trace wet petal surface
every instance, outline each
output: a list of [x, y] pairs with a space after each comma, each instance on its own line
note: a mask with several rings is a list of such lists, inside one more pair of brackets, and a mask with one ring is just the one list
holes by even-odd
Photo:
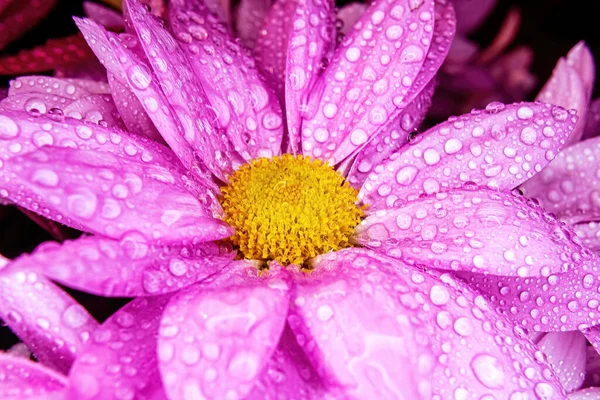
[[59, 400], [64, 399], [64, 393], [67, 383], [66, 377], [44, 367], [40, 364], [23, 358], [14, 357], [0, 353], [0, 388], [0, 397], [5, 400], [32, 400], [36, 399]]

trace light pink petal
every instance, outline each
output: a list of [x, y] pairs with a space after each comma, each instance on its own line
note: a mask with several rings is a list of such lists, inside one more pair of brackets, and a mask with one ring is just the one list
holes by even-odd
[[442, 280], [366, 250], [351, 249], [325, 255], [315, 262], [315, 269], [297, 287], [288, 319], [290, 325], [308, 357], [329, 386], [344, 388], [345, 398], [428, 399], [472, 398], [479, 399], [486, 395], [506, 399], [515, 393], [533, 397], [535, 391], [549, 399], [563, 399], [562, 390], [544, 362], [535, 357], [536, 347], [521, 333], [517, 332], [499, 315], [494, 312], [483, 298], [444, 274]]
[[301, 116], [306, 109], [309, 96], [318, 77], [324, 67], [323, 62], [326, 61], [335, 48], [336, 42], [335, 11], [334, 13], [335, 2], [330, 1], [298, 0], [296, 9], [290, 17], [288, 41], [283, 48], [284, 52], [287, 56], [284, 69], [285, 95], [285, 102], [288, 132], [288, 148], [296, 155], [300, 150]]
[[588, 108], [588, 112], [586, 124], [584, 129], [583, 138], [584, 139], [600, 135], [600, 97], [591, 102]]
[[102, 81], [82, 78], [63, 78], [64, 81], [74, 84], [83, 88], [92, 93], [97, 94], [110, 94], [111, 92], [109, 85], [106, 81]]
[[124, 124], [115, 105], [111, 96], [106, 94], [95, 94], [78, 99], [64, 108], [63, 112], [66, 117], [74, 118], [79, 120], [91, 122], [109, 128], [124, 129]]
[[539, 349], [544, 353], [547, 359], [564, 388], [569, 393], [579, 389], [582, 385], [585, 377], [586, 365], [586, 339], [580, 331], [571, 331], [569, 332], [552, 332], [548, 333], [542, 338], [538, 344]]
[[15, 0], [3, 11], [0, 20], [0, 50], [5, 48], [11, 42], [18, 39], [45, 17], [56, 4], [58, 0]]
[[128, 131], [147, 137], [160, 143], [164, 143], [163, 138], [157, 130], [152, 120], [148, 115], [136, 96], [127, 85], [122, 84], [112, 73], [108, 73], [108, 80], [115, 105], [119, 112]]
[[[290, 38], [294, 31], [293, 27], [296, 16], [296, 10], [300, 5], [300, 0], [275, 0], [269, 10], [263, 21], [263, 24], [259, 31], [259, 34], [254, 51], [257, 64], [260, 70], [267, 78], [271, 86], [276, 92], [282, 105], [285, 99], [284, 89], [286, 84], [286, 62], [288, 55], [288, 45]], [[322, 17], [315, 15], [315, 22], [320, 23]], [[299, 29], [306, 29], [300, 25]], [[331, 32], [325, 31], [325, 35]]]
[[397, 0], [392, 2], [380, 0], [374, 2], [357, 23], [355, 29], [347, 35], [325, 71], [316, 83], [303, 116], [302, 133], [302, 149], [304, 154], [329, 161], [334, 166], [357, 151], [399, 117], [401, 111], [408, 106], [430, 81], [441, 64], [449, 48], [454, 32], [454, 16], [451, 3], [438, 3], [435, 7], [433, 1], [419, 1]]
[[562, 272], [564, 261], [576, 259], [582, 249], [580, 244], [564, 234], [562, 223], [548, 214], [534, 202], [524, 197], [475, 187], [469, 188], [465, 187], [418, 199], [407, 203], [398, 208], [382, 210], [367, 217], [355, 230], [355, 238], [360, 244], [413, 265], [423, 265], [446, 270], [461, 270], [499, 275], [518, 276], [537, 276]]
[[157, 353], [157, 337], [161, 316], [171, 295], [137, 298], [119, 310], [95, 331], [85, 349], [75, 362], [69, 374], [69, 398], [74, 400], [109, 399], [122, 399], [159, 400], [166, 399], [158, 368]]
[[457, 18], [457, 30], [462, 33], [468, 33], [477, 29], [492, 11], [498, 0], [453, 0]]
[[356, 161], [348, 176], [349, 181], [353, 187], [361, 187], [370, 172], [378, 165], [382, 163], [403, 146], [407, 144], [410, 134], [415, 133], [422, 122], [430, 106], [435, 87], [435, 80], [432, 80], [426, 87], [404, 110], [399, 118], [399, 123], [391, 123], [381, 132], [363, 147], [358, 154]]
[[361, 16], [368, 8], [368, 4], [363, 3], [359, 2], [352, 2], [339, 8], [339, 10], [337, 13], [337, 18], [341, 23], [340, 33], [344, 35], [348, 34], [352, 30], [354, 26]]
[[600, 223], [595, 221], [591, 222], [584, 222], [573, 225], [572, 227], [575, 232], [583, 244], [592, 251], [596, 251], [600, 250]]
[[[271, 267], [268, 277], [258, 277], [255, 268], [245, 268], [235, 271], [236, 278], [218, 277], [213, 281], [202, 282], [181, 291], [171, 299], [162, 318], [158, 343], [159, 367], [167, 395], [172, 399], [211, 399], [244, 398], [261, 377], [263, 368], [269, 361], [278, 343], [285, 324], [289, 300], [289, 290], [286, 271], [280, 268], [276, 271]], [[240, 261], [232, 266], [244, 266], [246, 262]]]
[[[594, 66], [593, 59], [589, 50], [583, 43], [579, 43], [569, 54], [568, 59], [561, 58], [558, 62], [550, 78], [537, 96], [536, 100], [560, 106], [569, 109], [576, 109], [578, 112], [579, 119], [572, 134], [566, 143], [576, 143], [581, 139], [586, 122], [587, 109], [590, 98], [594, 80], [593, 81]], [[590, 79], [588, 75], [591, 68], [592, 78]]]
[[579, 142], [564, 149], [542, 172], [523, 184], [521, 188], [524, 194], [528, 197], [536, 198], [546, 210], [555, 214], [570, 225], [578, 223], [596, 220], [600, 215], [600, 175], [598, 171], [600, 159], [600, 138], [592, 138], [583, 142]]
[[9, 92], [9, 96], [12, 96], [25, 93], [31, 94], [36, 93], [44, 95], [53, 95], [67, 98], [72, 100], [76, 100], [82, 97], [92, 94], [92, 92], [84, 87], [64, 79], [44, 76], [27, 76], [23, 77], [20, 77], [10, 82]]
[[584, 330], [583, 332], [587, 340], [596, 345], [596, 346], [586, 346], [586, 374], [583, 386], [585, 387], [592, 386], [600, 387], [600, 355], [596, 349], [597, 346], [600, 345], [599, 339], [600, 339], [597, 328], [594, 327], [588, 330]]
[[92, 316], [61, 289], [49, 281], [38, 272], [19, 268], [19, 261], [0, 270], [0, 319], [10, 327], [29, 348], [40, 362], [53, 368], [63, 373], [67, 373], [72, 363], [98, 325]]
[[88, 1], [85, 1], [83, 4], [84, 11], [86, 16], [92, 20], [98, 23], [107, 28], [115, 30], [124, 30], [125, 27], [122, 15], [111, 9], [100, 4]]
[[26, 111], [34, 115], [47, 114], [49, 111], [52, 114], [64, 114], [64, 109], [75, 100], [72, 99], [51, 94], [31, 93], [19, 93], [8, 96], [0, 102], [0, 107], [4, 110]]
[[510, 105], [491, 103], [483, 110], [476, 110], [459, 117], [451, 117], [448, 121], [434, 127], [420, 135], [371, 172], [361, 189], [359, 198], [368, 205], [371, 212], [388, 207], [393, 207], [395, 203], [418, 197], [422, 193], [432, 194], [444, 189], [462, 186], [465, 182], [473, 182], [478, 185], [509, 191], [538, 172], [553, 159], [572, 131], [576, 118], [562, 108], [540, 103], [517, 103]]
[[165, 147], [150, 140], [113, 129], [107, 129], [99, 125], [93, 125], [69, 118], [65, 118], [59, 114], [48, 114], [44, 116], [37, 117], [25, 112], [9, 111], [0, 111], [0, 160], [5, 161], [13, 157], [25, 154], [46, 146], [77, 148], [101, 152], [105, 152], [134, 161], [145, 163], [159, 175], [163, 175], [163, 179], [187, 190], [197, 197], [216, 215], [221, 213], [222, 209], [212, 194], [213, 183], [209, 181], [197, 182], [190, 177], [190, 172], [181, 165], [172, 151]]
[[52, 400], [60, 400], [65, 398], [64, 395], [67, 384], [67, 379], [62, 375], [37, 363], [24, 358], [19, 358], [0, 353], [0, 391], [0, 397], [4, 400], [33, 400], [37, 399]]
[[[215, 123], [225, 130], [233, 146], [234, 155], [238, 153], [246, 160], [258, 157], [269, 157], [280, 154], [280, 150], [283, 133], [283, 120], [281, 108], [273, 92], [268, 86], [255, 68], [253, 59], [245, 48], [236, 43], [223, 26], [219, 24], [202, 3], [191, 0], [170, 1], [169, 8], [171, 19], [171, 25], [179, 44], [186, 53], [199, 82], [205, 90], [216, 119]], [[232, 157], [226, 154], [222, 157]]]
[[65, 242], [61, 245], [52, 242], [39, 246], [31, 256], [24, 258], [18, 263], [38, 270], [50, 278], [66, 286], [89, 293], [107, 297], [131, 297], [156, 295], [175, 291], [201, 280], [219, 271], [233, 260], [235, 253], [229, 248], [212, 243], [205, 243], [192, 246], [156, 246], [145, 243], [143, 237], [131, 234], [119, 242], [93, 236]]
[[256, 41], [259, 35], [260, 28], [263, 26], [263, 22], [271, 6], [271, 0], [240, 0], [239, 4], [236, 11], [235, 26], [235, 30], [243, 45], [249, 49], [254, 49]]
[[[200, 179], [206, 182], [210, 179], [210, 174], [198, 160], [191, 146], [185, 138], [185, 132], [182, 123], [172, 108], [163, 92], [159, 83], [153, 75], [146, 63], [138, 57], [136, 53], [122, 43], [120, 37], [107, 31], [92, 21], [75, 19], [76, 23], [90, 46], [101, 62], [112, 75], [123, 85], [127, 86], [134, 94], [165, 140], [173, 150], [182, 163]], [[188, 124], [188, 131], [193, 128]]]
[[42, 210], [44, 216], [75, 228], [118, 240], [135, 232], [146, 242], [160, 244], [179, 244], [185, 241], [203, 242], [226, 238], [234, 232], [225, 223], [212, 217], [210, 210], [185, 188], [176, 185], [174, 177], [164, 168], [150, 163], [117, 156], [104, 152], [47, 146], [39, 150], [8, 160], [0, 172], [3, 182], [2, 186], [7, 193], [4, 197], [30, 210]]
[[[494, 303], [497, 310], [507, 315], [513, 323], [521, 326], [530, 331], [563, 331], [580, 330], [600, 324], [600, 304], [598, 298], [598, 291], [600, 287], [600, 263], [597, 256], [593, 255], [586, 249], [582, 249], [579, 255], [571, 260], [566, 260], [563, 266], [563, 272], [535, 277], [526, 278], [486, 275], [469, 272], [455, 272], [458, 276], [464, 279], [474, 288], [482, 293]], [[563, 233], [567, 236], [574, 234], [565, 227]]]
[[567, 400], [596, 400], [600, 399], [600, 387], [592, 387], [583, 389], [573, 393], [569, 394]]
[[325, 389], [320, 378], [310, 363], [288, 324], [286, 324], [278, 346], [264, 368], [264, 372], [245, 400], [254, 400], [297, 399], [299, 400], [318, 399], [327, 398], [326, 394], [332, 395], [332, 388]]
[[[194, 72], [186, 55], [173, 37], [139, 0], [126, 0], [126, 16], [131, 22], [139, 38], [139, 43], [146, 55], [168, 103], [180, 120], [184, 130], [183, 138], [192, 149], [195, 156], [200, 158], [207, 169], [223, 182], [227, 182], [226, 175], [232, 173], [241, 160], [235, 157], [234, 149], [228, 138], [220, 132], [217, 121], [217, 113], [213, 110], [204, 90]], [[146, 79], [151, 79], [150, 75], [146, 75]], [[130, 78], [137, 76], [133, 74]]]

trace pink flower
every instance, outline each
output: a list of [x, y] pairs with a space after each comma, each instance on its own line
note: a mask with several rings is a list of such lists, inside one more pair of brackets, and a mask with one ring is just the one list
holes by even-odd
[[[24, 77], [13, 85], [0, 115], [1, 197], [93, 235], [59, 245], [50, 243], [4, 267], [0, 273], [0, 316], [22, 339], [41, 362], [69, 375], [68, 383], [42, 367], [4, 358], [0, 367], [19, 391], [29, 387], [73, 398], [225, 399], [230, 398], [524, 398], [563, 399], [565, 392], [525, 330], [583, 329], [596, 323], [589, 303], [598, 291], [596, 260], [565, 226], [530, 200], [510, 192], [550, 163], [574, 129], [577, 117], [563, 108], [541, 103], [489, 104], [486, 109], [455, 117], [409, 140], [409, 133], [421, 123], [433, 92], [433, 78], [449, 49], [455, 22], [452, 5], [442, 0], [375, 0], [337, 47], [332, 2], [277, 2], [267, 13], [255, 42], [256, 63], [204, 4], [188, 0], [171, 1], [167, 21], [157, 19], [137, 0], [125, 1], [127, 34], [117, 35], [90, 21], [77, 21], [86, 39], [107, 70], [112, 102], [87, 81]], [[100, 296], [135, 297], [99, 327], [90, 314], [47, 279]], [[337, 167], [333, 169], [281, 153], [309, 156]], [[542, 303], [522, 310], [516, 302], [529, 300], [523, 293]], [[575, 283], [546, 288], [566, 273]], [[24, 382], [22, 368], [45, 379]], [[477, 281], [483, 292], [474, 291], [461, 280]], [[519, 319], [517, 327], [496, 309]]]

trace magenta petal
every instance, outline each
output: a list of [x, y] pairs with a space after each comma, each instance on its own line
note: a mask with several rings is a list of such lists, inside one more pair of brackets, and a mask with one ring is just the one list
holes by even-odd
[[34, 400], [38, 399], [53, 400], [59, 400], [64, 399], [64, 394], [67, 384], [67, 379], [62, 375], [39, 364], [24, 358], [20, 358], [14, 357], [0, 353], [0, 391], [0, 397], [4, 400]]
[[582, 386], [585, 377], [586, 367], [586, 339], [580, 331], [571, 331], [569, 332], [551, 332], [546, 334], [537, 345], [545, 355], [547, 359], [564, 388], [568, 392], [572, 392], [578, 389]]
[[67, 373], [73, 361], [96, 328], [97, 323], [82, 306], [77, 303], [62, 290], [48, 280], [38, 272], [19, 268], [20, 263], [16, 262], [0, 270], [0, 319], [10, 327], [31, 350], [39, 361], [63, 373]]
[[337, 164], [364, 146], [368, 141], [396, 119], [401, 111], [417, 96], [434, 75], [448, 50], [454, 31], [454, 16], [450, 2], [434, 6], [434, 2], [428, 0], [410, 3], [398, 0], [393, 2], [375, 1], [357, 23], [355, 29], [349, 33], [336, 52], [328, 67], [316, 83], [306, 108], [302, 129], [302, 149], [304, 154], [327, 160], [332, 164]]
[[593, 221], [600, 216], [600, 174], [598, 174], [598, 168], [600, 161], [600, 137], [573, 144], [562, 151], [555, 159], [535, 177], [524, 183], [521, 187], [526, 196], [538, 199], [543, 207], [571, 225], [582, 222]]
[[[278, 343], [285, 324], [289, 300], [289, 290], [285, 270], [269, 271], [270, 276], [266, 278], [256, 277], [258, 271], [244, 268], [238, 272], [236, 278], [224, 277], [191, 286], [178, 293], [170, 300], [161, 322], [158, 344], [159, 366], [166, 392], [170, 399], [192, 399], [211, 398], [215, 399], [244, 398], [260, 378], [262, 369], [268, 362]], [[232, 265], [243, 267], [244, 261]]]
[[89, 1], [84, 1], [83, 6], [84, 10], [87, 17], [101, 25], [107, 28], [115, 30], [124, 30], [125, 27], [122, 15], [111, 9], [100, 4]]
[[418, 199], [405, 204], [399, 208], [382, 210], [367, 217], [355, 230], [355, 238], [361, 244], [410, 264], [424, 265], [447, 270], [461, 270], [498, 275], [517, 276], [537, 276], [562, 272], [564, 262], [578, 257], [582, 246], [564, 234], [561, 222], [547, 214], [534, 202], [524, 197], [490, 190], [473, 188], [471, 190], [457, 189]]
[[340, 7], [336, 17], [341, 23], [340, 33], [345, 35], [350, 32], [363, 13], [367, 10], [368, 4], [360, 2], [352, 2], [341, 7]]
[[596, 400], [600, 399], [600, 387], [592, 387], [583, 389], [573, 393], [569, 394], [567, 400]]
[[146, 54], [167, 101], [181, 122], [184, 132], [183, 138], [192, 148], [194, 153], [214, 175], [222, 181], [227, 182], [226, 174], [230, 174], [241, 161], [235, 157], [233, 147], [228, 138], [219, 131], [216, 114], [213, 110], [204, 90], [199, 80], [196, 76], [187, 57], [176, 41], [157, 19], [146, 8], [139, 0], [126, 0], [128, 15], [140, 40], [140, 44]]
[[576, 118], [562, 108], [540, 103], [517, 103], [506, 106], [500, 103], [490, 103], [485, 110], [474, 110], [469, 114], [452, 118], [420, 135], [383, 164], [377, 167], [368, 177], [360, 191], [359, 198], [369, 205], [371, 212], [393, 206], [395, 202], [415, 198], [423, 193], [432, 194], [444, 189], [458, 187], [468, 182], [509, 191], [538, 172], [552, 160], [572, 131]]
[[476, 30], [492, 11], [498, 0], [453, 0], [457, 18], [457, 30], [461, 33], [468, 33]]
[[287, 323], [279, 343], [272, 356], [264, 368], [265, 373], [261, 374], [260, 380], [255, 385], [245, 400], [304, 399], [320, 399], [327, 398], [325, 393], [330, 394], [324, 387], [320, 378], [310, 363], [288, 324]]
[[593, 251], [597, 251], [600, 250], [600, 222], [583, 222], [578, 224], [573, 225], [572, 227], [576, 234], [584, 245], [589, 249]]
[[[526, 337], [516, 334], [507, 322], [493, 311], [482, 297], [444, 275], [441, 280], [366, 250], [351, 249], [322, 256], [315, 263], [315, 268], [303, 283], [298, 283], [288, 320], [301, 345], [317, 370], [326, 380], [326, 384], [344, 388], [346, 398], [376, 399], [483, 398], [485, 394], [505, 399], [514, 393], [524, 391], [523, 396], [541, 393], [548, 399], [563, 399], [561, 386], [549, 372], [547, 364], [535, 357], [536, 348]], [[529, 373], [521, 373], [526, 365]]]
[[422, 122], [430, 106], [435, 87], [435, 80], [432, 80], [425, 88], [403, 111], [399, 119], [399, 124], [393, 123], [389, 125], [369, 142], [359, 151], [355, 163], [348, 176], [349, 181], [353, 187], [361, 187], [368, 175], [376, 166], [380, 164], [403, 146], [408, 143], [408, 138], [410, 134], [415, 132]]
[[85, 349], [75, 362], [69, 374], [69, 394], [71, 399], [99, 400], [106, 399], [148, 399], [159, 400], [166, 399], [159, 373], [156, 348], [160, 320], [170, 295], [137, 298], [119, 310], [96, 330]]
[[226, 238], [234, 232], [225, 223], [212, 217], [210, 210], [185, 188], [175, 185], [175, 179], [165, 168], [103, 152], [47, 146], [41, 149], [6, 161], [0, 175], [4, 178], [3, 188], [9, 192], [5, 197], [30, 210], [47, 210], [43, 215], [72, 227], [116, 239], [136, 233], [144, 242], [162, 244], [178, 244], [187, 240], [202, 242]]
[[586, 124], [584, 128], [583, 139], [594, 137], [600, 135], [600, 98], [593, 100], [589, 105], [588, 110], [588, 114]]
[[[515, 323], [531, 331], [565, 331], [580, 330], [600, 324], [600, 304], [598, 300], [598, 291], [600, 287], [600, 261], [586, 249], [582, 249], [578, 257], [565, 262], [563, 272], [544, 276], [527, 278], [485, 275], [468, 272], [456, 272], [457, 275], [464, 279], [488, 298], [495, 304], [497, 310], [505, 314]], [[568, 230], [564, 229], [564, 235], [573, 235]]]
[[[550, 78], [535, 99], [569, 109], [577, 109], [579, 119], [567, 143], [573, 143], [577, 142], [581, 139], [586, 122], [587, 110], [593, 84], [594, 63], [590, 51], [584, 44], [580, 43], [570, 52], [567, 60], [561, 58], [558, 62]], [[590, 68], [592, 72], [592, 79], [588, 76]]]
[[[205, 91], [215, 115], [216, 124], [227, 131], [227, 135], [233, 146], [233, 150], [247, 160], [259, 157], [269, 157], [280, 154], [280, 150], [283, 133], [283, 120], [281, 108], [273, 92], [263, 80], [254, 65], [254, 61], [246, 49], [235, 41], [201, 2], [190, 0], [179, 0], [168, 3], [171, 20], [171, 27], [181, 47], [185, 50], [198, 79]], [[211, 44], [207, 45], [208, 37]]]
[[36, 93], [43, 95], [53, 95], [75, 100], [94, 93], [84, 87], [65, 79], [43, 76], [26, 76], [24, 77], [20, 77], [10, 82], [9, 92], [9, 96], [27, 93], [29, 94]]
[[89, 293], [102, 296], [131, 297], [156, 295], [175, 291], [201, 280], [219, 271], [233, 260], [235, 253], [229, 249], [212, 243], [207, 243], [191, 246], [157, 246], [146, 244], [140, 235], [130, 235], [119, 242], [93, 236], [65, 242], [61, 245], [52, 242], [39, 246], [32, 255], [21, 258], [17, 264], [37, 269], [48, 277], [66, 286]]
[[4, 49], [11, 42], [18, 39], [46, 16], [56, 4], [58, 0], [13, 0], [10, 4], [2, 13], [0, 20], [0, 50]]
[[245, 46], [249, 49], [254, 49], [256, 41], [259, 35], [260, 28], [263, 26], [263, 22], [271, 6], [271, 0], [240, 0], [236, 11], [235, 28], [237, 35]]
[[[336, 44], [336, 37], [335, 16], [334, 12], [335, 2], [328, 0], [298, 0], [296, 9], [289, 18], [289, 35], [283, 35], [288, 39], [284, 47], [276, 51], [283, 50], [287, 57], [285, 64], [285, 102], [289, 140], [288, 147], [295, 154], [299, 152], [301, 123], [301, 117], [306, 107], [310, 93], [321, 71], [323, 61], [333, 52]], [[262, 48], [267, 51], [274, 51], [264, 47]], [[273, 56], [267, 56], [268, 60]]]

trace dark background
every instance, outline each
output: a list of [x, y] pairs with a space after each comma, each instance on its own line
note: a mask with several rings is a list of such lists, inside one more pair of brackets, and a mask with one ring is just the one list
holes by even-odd
[[[594, 54], [596, 64], [600, 66], [600, 2], [590, 0], [586, 1], [566, 0], [532, 0], [528, 1], [500, 0], [498, 6], [478, 31], [471, 35], [471, 38], [485, 48], [495, 36], [509, 8], [518, 7], [521, 11], [522, 18], [520, 30], [515, 40], [509, 49], [521, 45], [527, 45], [534, 50], [534, 61], [531, 69], [538, 79], [538, 87], [531, 92], [533, 97], [550, 75], [555, 64], [559, 57], [564, 56], [571, 47], [581, 40], [585, 40]], [[30, 252], [39, 243], [52, 238], [16, 208], [0, 206], [0, 254], [13, 258], [24, 252]], [[10, 54], [24, 48], [30, 48], [43, 43], [48, 39], [66, 36], [77, 32], [71, 15], [83, 15], [82, 4], [84, 0], [60, 0], [57, 6], [44, 21], [30, 31], [20, 40], [10, 45], [1, 54]], [[98, 298], [69, 291], [101, 321], [127, 300]], [[0, 326], [0, 349], [6, 348], [18, 341], [9, 330]], [[600, 78], [595, 83], [594, 97], [600, 97]], [[0, 76], [0, 87], [7, 85], [8, 78]], [[344, 1], [337, 4], [342, 5], [349, 2]]]

